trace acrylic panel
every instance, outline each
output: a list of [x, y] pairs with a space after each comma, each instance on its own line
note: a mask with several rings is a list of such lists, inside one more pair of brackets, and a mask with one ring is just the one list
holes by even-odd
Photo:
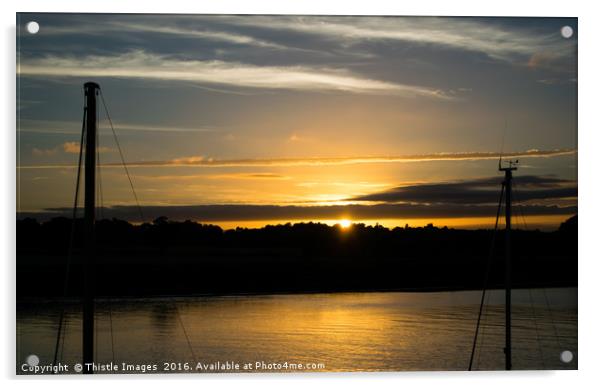
[[293, 373], [577, 369], [577, 18], [255, 15], [17, 13], [17, 291], [16, 374]]

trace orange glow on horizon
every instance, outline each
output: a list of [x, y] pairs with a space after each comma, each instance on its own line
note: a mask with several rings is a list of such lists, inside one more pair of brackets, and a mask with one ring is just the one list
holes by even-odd
[[[495, 217], [461, 217], [457, 218], [410, 218], [400, 219], [396, 218], [386, 219], [355, 219], [351, 218], [339, 219], [306, 219], [272, 220], [210, 221], [197, 220], [197, 222], [217, 225], [225, 229], [235, 229], [236, 227], [249, 228], [261, 228], [267, 225], [278, 225], [313, 222], [334, 226], [338, 224], [341, 228], [346, 229], [354, 224], [362, 224], [374, 226], [379, 225], [391, 229], [398, 227], [405, 227], [406, 223], [409, 227], [422, 227], [432, 224], [436, 227], [441, 228], [445, 226], [458, 229], [492, 229], [495, 222]], [[569, 218], [569, 215], [543, 215], [539, 216], [525, 216], [526, 225], [528, 229], [556, 230], [562, 222]], [[525, 225], [521, 216], [514, 226], [517, 229], [525, 229]], [[503, 219], [499, 222], [502, 228], [504, 224]], [[343, 226], [348, 223], [349, 227]]]
[[339, 224], [343, 229], [348, 229], [352, 224], [352, 222], [351, 221], [347, 219], [344, 219], [340, 221]]

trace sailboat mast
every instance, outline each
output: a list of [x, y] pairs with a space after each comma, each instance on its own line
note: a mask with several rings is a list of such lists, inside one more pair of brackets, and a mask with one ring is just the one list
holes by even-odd
[[85, 195], [84, 226], [85, 252], [83, 270], [84, 289], [83, 296], [83, 373], [92, 374], [91, 364], [94, 360], [94, 272], [95, 250], [95, 200], [96, 186], [95, 182], [96, 158], [97, 105], [96, 101], [99, 85], [93, 82], [87, 82], [84, 86], [86, 101], [86, 106], [85, 167]]
[[511, 370], [512, 366], [512, 358], [511, 353], [512, 349], [511, 344], [511, 307], [512, 291], [511, 293], [512, 281], [511, 238], [511, 216], [512, 194], [512, 174], [511, 170], [506, 170], [505, 175], [506, 206], [505, 213], [506, 222], [505, 241], [506, 260], [505, 299], [506, 308], [505, 321], [506, 336], [505, 353], [505, 370]]
[[512, 213], [512, 172], [518, 168], [514, 166], [519, 161], [509, 161], [509, 167], [501, 168], [501, 157], [500, 162], [499, 170], [505, 172], [504, 186], [506, 203], [505, 210], [505, 221], [506, 225], [505, 232], [505, 266], [506, 270], [505, 277], [505, 346], [504, 350], [505, 356], [505, 370], [511, 370], [512, 368], [512, 281], [512, 263], [511, 240], [511, 231], [512, 225], [511, 221]]

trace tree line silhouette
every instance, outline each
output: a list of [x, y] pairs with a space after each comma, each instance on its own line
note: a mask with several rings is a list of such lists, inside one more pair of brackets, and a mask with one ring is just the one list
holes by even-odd
[[[269, 225], [259, 229], [242, 228], [223, 230], [218, 226], [186, 221], [180, 222], [160, 217], [151, 223], [135, 224], [116, 219], [103, 219], [96, 222], [95, 287], [97, 295], [131, 296], [211, 294], [402, 290], [477, 289], [482, 287], [492, 239], [495, 245], [488, 286], [494, 288], [504, 286], [504, 231], [455, 229], [444, 227], [400, 227], [389, 229], [379, 225], [354, 224], [348, 228], [315, 223]], [[17, 297], [62, 295], [69, 260], [68, 295], [79, 295], [82, 286], [81, 273], [83, 254], [83, 219], [56, 218], [41, 223], [31, 218], [17, 220]], [[513, 278], [515, 287], [577, 286], [577, 215], [562, 223], [556, 231], [512, 230]]]

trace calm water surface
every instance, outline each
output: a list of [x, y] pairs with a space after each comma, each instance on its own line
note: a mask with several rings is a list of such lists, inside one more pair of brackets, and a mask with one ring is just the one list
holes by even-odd
[[[307, 371], [394, 371], [417, 370], [467, 370], [480, 300], [479, 291], [457, 292], [410, 293], [404, 292], [313, 294], [287, 295], [124, 299], [116, 300], [102, 299], [97, 302], [96, 327], [96, 359], [98, 363], [157, 364], [160, 373], [165, 362], [197, 364], [238, 363], [242, 370], [244, 364], [253, 363], [253, 372], [274, 372], [267, 364], [303, 364]], [[515, 369], [577, 369], [577, 289], [533, 289], [513, 291], [513, 361]], [[17, 373], [23, 373], [20, 366], [30, 354], [38, 355], [41, 365], [52, 364], [60, 309], [64, 305], [54, 300], [30, 300], [17, 303]], [[504, 369], [504, 318], [503, 291], [488, 292], [488, 302], [478, 343], [474, 369]], [[81, 359], [81, 311], [77, 303], [66, 303], [66, 330], [60, 349], [60, 361], [72, 365]], [[560, 361], [560, 352], [569, 350], [575, 355], [571, 363]], [[256, 362], [263, 362], [266, 366], [255, 370]]]

